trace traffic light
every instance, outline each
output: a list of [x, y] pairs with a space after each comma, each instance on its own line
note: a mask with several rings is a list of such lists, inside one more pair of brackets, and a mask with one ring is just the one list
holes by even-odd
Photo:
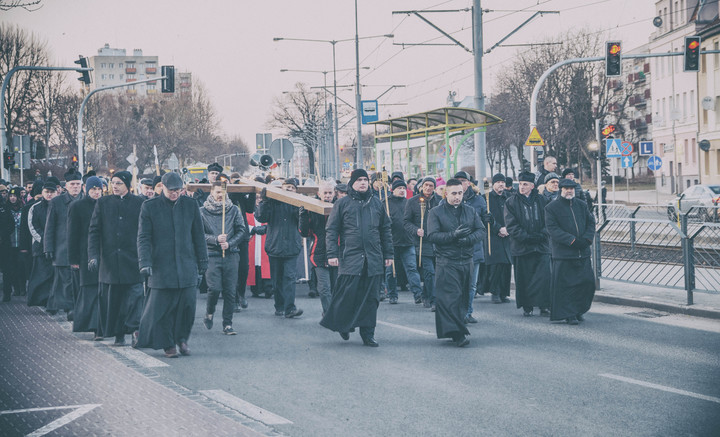
[[77, 168], [78, 163], [78, 159], [77, 155], [73, 155], [71, 159], [71, 167]]
[[700, 51], [700, 44], [701, 38], [697, 36], [692, 36], [690, 37], [685, 37], [684, 54], [684, 71], [689, 72], [695, 72], [699, 71]]
[[622, 46], [620, 45], [620, 41], [611, 41], [605, 43], [605, 76], [611, 77], [612, 76], [619, 76], [622, 71]]
[[[82, 82], [86, 85], [90, 85], [91, 81], [89, 71], [81, 71], [81, 77], [77, 79]], [[79, 60], [75, 61], [75, 63], [80, 65], [80, 68], [88, 68], [88, 63], [86, 58], [80, 55]]]
[[174, 93], [175, 87], [174, 81], [175, 77], [174, 66], [161, 66], [161, 75], [165, 77], [165, 79], [162, 79], [162, 83], [161, 92], [164, 93]]
[[3, 155], [3, 164], [6, 169], [10, 169], [14, 167], [15, 165], [15, 156], [14, 152], [4, 152]]
[[608, 125], [602, 129], [601, 133], [603, 137], [607, 137], [609, 136], [616, 131], [616, 126], [614, 125]]

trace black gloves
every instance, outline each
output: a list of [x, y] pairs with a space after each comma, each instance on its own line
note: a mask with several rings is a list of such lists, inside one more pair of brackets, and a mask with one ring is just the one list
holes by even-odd
[[453, 233], [453, 238], [458, 239], [465, 237], [466, 237], [472, 233], [472, 229], [470, 226], [466, 225], [460, 225]]
[[485, 214], [481, 214], [481, 219], [486, 227], [489, 225], [491, 225], [494, 223], [494, 219], [491, 213], [483, 213]]
[[87, 267], [89, 272], [93, 273], [97, 272], [98, 268], [98, 263], [97, 259], [90, 259], [88, 263], [88, 267]]
[[466, 247], [473, 246], [473, 244], [468, 237], [463, 237], [459, 239], [458, 238], [457, 244], [462, 247]]
[[51, 260], [55, 259], [54, 258], [54, 252], [50, 251], [49, 252], [45, 252], [45, 255], [46, 259]]
[[571, 245], [571, 247], [580, 250], [587, 248], [589, 245], [588, 241], [582, 238], [576, 238]]
[[150, 267], [144, 267], [140, 269], [140, 271], [141, 275], [146, 278], [147, 278], [153, 275], [152, 268]]
[[267, 225], [261, 225], [259, 226], [254, 226], [251, 231], [251, 235], [265, 235], [267, 231]]

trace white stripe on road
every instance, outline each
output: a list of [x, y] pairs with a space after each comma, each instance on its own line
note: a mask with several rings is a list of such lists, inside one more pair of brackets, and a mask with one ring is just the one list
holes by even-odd
[[27, 435], [30, 437], [38, 437], [43, 436], [75, 420], [101, 405], [102, 404], [87, 404], [83, 405], [77, 405], [53, 407], [32, 408], [26, 409], [0, 411], [0, 415], [42, 411], [47, 411], [65, 409], [73, 409], [75, 410], [59, 418]]
[[656, 384], [620, 376], [611, 374], [599, 374], [599, 376], [646, 387], [668, 392], [682, 395], [717, 403], [720, 403], [720, 398], [699, 394], [666, 386]]
[[151, 368], [160, 367], [168, 367], [168, 364], [150, 356], [143, 352], [133, 348], [129, 347], [113, 347], [112, 350], [117, 353], [143, 367]]
[[378, 321], [375, 323], [382, 325], [394, 328], [399, 329], [418, 334], [429, 336], [435, 336], [434, 332], [420, 330], [400, 325], [390, 323], [388, 322]]
[[201, 390], [198, 392], [213, 400], [239, 412], [244, 415], [267, 425], [277, 425], [294, 424], [291, 421], [261, 408], [234, 396], [222, 390]]

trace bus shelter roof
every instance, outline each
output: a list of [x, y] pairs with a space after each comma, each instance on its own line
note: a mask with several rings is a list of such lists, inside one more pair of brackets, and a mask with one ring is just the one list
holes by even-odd
[[500, 118], [487, 112], [471, 108], [457, 107], [444, 107], [433, 110], [415, 114], [368, 123], [377, 126], [388, 126], [388, 132], [376, 134], [376, 140], [405, 139], [409, 137], [413, 138], [417, 137], [443, 134], [448, 133], [483, 127], [504, 122]]

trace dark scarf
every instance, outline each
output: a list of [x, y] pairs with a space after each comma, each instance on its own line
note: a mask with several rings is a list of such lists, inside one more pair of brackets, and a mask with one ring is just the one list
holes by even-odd
[[372, 195], [372, 189], [370, 188], [365, 192], [363, 193], [356, 191], [350, 186], [348, 188], [348, 195], [352, 197], [353, 199], [363, 201], [367, 201]]
[[[202, 206], [210, 213], [218, 215], [222, 213], [222, 208], [223, 204], [221, 200], [220, 202], [215, 201], [213, 197], [209, 195]], [[230, 200], [226, 193], [225, 195], [226, 196], [225, 201], [225, 211], [227, 214], [234, 205]]]

